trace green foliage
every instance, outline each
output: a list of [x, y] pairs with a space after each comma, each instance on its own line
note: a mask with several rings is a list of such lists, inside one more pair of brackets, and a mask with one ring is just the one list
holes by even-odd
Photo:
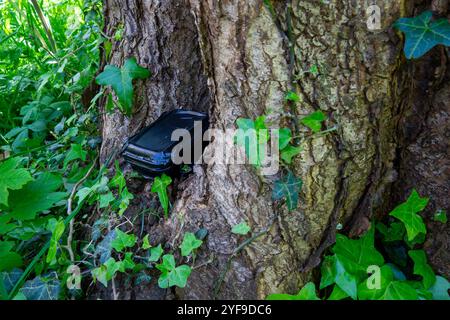
[[365, 274], [368, 266], [373, 265], [382, 265], [384, 262], [383, 256], [374, 248], [374, 228], [372, 228], [363, 236], [357, 240], [350, 239], [343, 235], [339, 234], [336, 235], [336, 242], [332, 249], [332, 251], [345, 267], [345, 269], [351, 271], [351, 273], [358, 274], [358, 273]]
[[309, 282], [301, 289], [297, 295], [281, 294], [272, 294], [266, 297], [267, 300], [320, 300], [317, 295], [316, 290], [314, 283], [310, 282]]
[[391, 282], [390, 282], [381, 298], [381, 300], [416, 300], [418, 297], [416, 290], [405, 282], [397, 281], [393, 281]]
[[[43, 172], [37, 179], [26, 184], [22, 189], [11, 192], [9, 203], [10, 216], [18, 220], [31, 220], [35, 218], [37, 213], [50, 209], [52, 207], [58, 202], [67, 196], [67, 192], [56, 192], [62, 185], [62, 179], [60, 175]], [[23, 197], [23, 193], [28, 196]]]
[[51, 218], [48, 222], [48, 226], [47, 228], [52, 234], [50, 241], [50, 244], [47, 255], [46, 260], [47, 263], [53, 263], [53, 262], [56, 257], [58, 243], [65, 229], [65, 225], [63, 219], [57, 220], [55, 218]]
[[426, 234], [426, 227], [421, 217], [417, 213], [421, 211], [425, 208], [428, 203], [429, 198], [421, 198], [417, 192], [417, 191], [413, 189], [411, 194], [406, 201], [395, 208], [390, 214], [392, 216], [402, 221], [406, 228], [408, 239], [411, 242], [415, 237], [421, 233]]
[[279, 133], [279, 150], [283, 150], [284, 149], [288, 146], [291, 141], [292, 137], [291, 130], [288, 128], [282, 128], [278, 131]]
[[58, 280], [55, 272], [53, 272], [46, 276], [39, 276], [31, 280], [26, 281], [19, 293], [23, 295], [27, 300], [56, 300], [59, 298], [60, 290], [60, 281]]
[[167, 192], [167, 187], [171, 184], [172, 180], [170, 177], [163, 173], [161, 177], [155, 177], [154, 181], [151, 188], [151, 192], [154, 192], [158, 194], [158, 197], [163, 208], [165, 217], [167, 220], [168, 216], [169, 204], [169, 200]]
[[202, 245], [203, 241], [196, 238], [196, 237], [193, 233], [187, 232], [184, 236], [183, 240], [180, 247], [182, 256], [187, 256], [191, 254], [194, 250], [198, 248]]
[[142, 249], [145, 250], [150, 249], [151, 247], [150, 243], [149, 242], [149, 236], [148, 234], [143, 238]]
[[116, 261], [113, 257], [109, 258], [106, 262], [99, 267], [94, 269], [91, 271], [93, 278], [101, 283], [106, 287], [107, 287], [109, 281], [114, 278], [117, 272], [124, 272], [128, 269], [132, 269], [135, 265], [131, 258], [132, 253], [127, 253], [123, 261]]
[[393, 26], [405, 34], [405, 43], [404, 50], [405, 56], [409, 59], [416, 59], [422, 56], [435, 46], [441, 44], [446, 46], [450, 46], [450, 25], [447, 19], [443, 18], [432, 21], [433, 12], [429, 11], [426, 11], [416, 17], [408, 18], [401, 18], [395, 22]]
[[231, 231], [232, 233], [242, 235], [246, 235], [251, 229], [245, 221], [233, 226], [233, 227]]
[[285, 163], [290, 164], [292, 163], [292, 159], [300, 153], [303, 149], [301, 146], [297, 147], [291, 145], [289, 145], [284, 148], [284, 149], [281, 150], [281, 158]]
[[[45, 1], [10, 1], [3, 3], [0, 9], [0, 21], [7, 21], [7, 27], [0, 29], [0, 53], [2, 57], [0, 66], [0, 113], [2, 120], [0, 126], [1, 156], [7, 156], [7, 160], [0, 159], [0, 268], [8, 285], [0, 285], [0, 297], [12, 299], [50, 299], [65, 298], [68, 292], [62, 289], [66, 273], [70, 261], [67, 254], [65, 232], [68, 223], [79, 211], [92, 212], [92, 208], [83, 208], [83, 201], [73, 204], [69, 210], [69, 197], [73, 188], [89, 170], [95, 157], [100, 140], [98, 136], [96, 100], [102, 95], [97, 94], [91, 101], [84, 101], [83, 93], [91, 82], [98, 68], [99, 46], [103, 40], [101, 36], [101, 2], [97, 0], [67, 1], [57, 4]], [[84, 260], [83, 253], [78, 251], [80, 242], [74, 238], [72, 244], [76, 259]], [[88, 188], [97, 182], [89, 178], [79, 187]], [[28, 267], [23, 271], [7, 271], [23, 265]], [[93, 175], [99, 172], [94, 168]]]
[[96, 82], [101, 85], [107, 86], [111, 86], [116, 94], [119, 100], [122, 112], [128, 115], [131, 114], [133, 98], [133, 85], [132, 83], [133, 79], [147, 79], [150, 75], [150, 71], [138, 65], [135, 58], [129, 58], [125, 60], [124, 64], [121, 68], [111, 65], [107, 65], [104, 69], [96, 78]]
[[436, 277], [431, 267], [428, 265], [425, 253], [423, 250], [409, 250], [408, 254], [414, 262], [414, 274], [422, 276], [423, 285], [425, 289], [429, 289], [436, 281]]
[[275, 182], [274, 187], [272, 194], [272, 200], [280, 200], [284, 198], [286, 199], [286, 203], [289, 211], [296, 209], [298, 202], [298, 195], [302, 185], [301, 179], [296, 178], [290, 170], [287, 175], [282, 179]]
[[300, 97], [294, 92], [292, 91], [290, 91], [286, 93], [285, 98], [286, 101], [290, 101], [295, 103], [300, 101]]
[[321, 269], [322, 273], [322, 277], [320, 287], [322, 289], [330, 285], [335, 284], [344, 292], [353, 299], [357, 299], [357, 287], [359, 282], [365, 277], [366, 273], [367, 267], [371, 265], [382, 265], [384, 260], [380, 253], [374, 248], [374, 230], [370, 229], [364, 236], [357, 240], [349, 239], [342, 235], [338, 234], [336, 238], [336, 243], [332, 249], [334, 255], [327, 257], [323, 264]]
[[[272, 200], [280, 200], [285, 198], [289, 211], [293, 210], [297, 207], [298, 201], [298, 194], [301, 188], [302, 180], [296, 177], [287, 167], [292, 164], [293, 158], [300, 154], [303, 149], [302, 145], [298, 145], [296, 139], [302, 138], [306, 139], [306, 136], [293, 136], [290, 128], [281, 128], [277, 131], [281, 163], [287, 169], [287, 173], [282, 179], [275, 181], [272, 196]], [[270, 139], [269, 130], [266, 123], [266, 116], [263, 115], [256, 118], [255, 120], [243, 118], [239, 118], [235, 121], [239, 129], [235, 137], [235, 143], [243, 147], [249, 162], [259, 169], [263, 166], [266, 154], [266, 146]], [[309, 128], [315, 133], [321, 132], [322, 122], [326, 120], [325, 114], [321, 111], [317, 111], [301, 119], [300, 122]], [[300, 98], [294, 91], [289, 91], [285, 97], [286, 101], [294, 103], [300, 102]], [[317, 67], [310, 72], [317, 70]], [[330, 129], [325, 132], [333, 131]]]
[[28, 182], [32, 180], [30, 173], [24, 168], [17, 168], [20, 162], [20, 158], [11, 158], [1, 163], [0, 164], [0, 204], [8, 205], [8, 190], [18, 190], [24, 186]]
[[66, 168], [69, 162], [78, 159], [82, 159], [80, 160], [84, 161], [86, 160], [87, 152], [82, 149], [82, 145], [80, 144], [72, 144], [70, 149], [66, 155], [66, 156], [64, 160], [64, 167]]
[[163, 252], [162, 246], [160, 243], [159, 245], [150, 249], [150, 254], [149, 261], [152, 262], [157, 262], [160, 258], [162, 255], [164, 251]]
[[268, 130], [265, 123], [265, 116], [258, 116], [254, 121], [250, 119], [242, 118], [237, 119], [236, 123], [239, 129], [235, 137], [235, 142], [239, 145], [243, 146], [246, 154], [251, 164], [255, 165], [258, 169], [263, 165], [266, 150], [265, 147], [268, 140], [269, 142], [269, 135]]
[[316, 111], [301, 119], [300, 122], [309, 128], [315, 133], [321, 132], [322, 122], [326, 120], [326, 117], [322, 111]]
[[[401, 222], [393, 221], [387, 226], [380, 222], [376, 224], [376, 228], [372, 227], [362, 236], [358, 239], [351, 239], [341, 234], [336, 234], [336, 242], [330, 250], [332, 254], [324, 256], [320, 269], [321, 276], [319, 298], [331, 300], [351, 299], [366, 300], [407, 300], [428, 299], [445, 300], [450, 299], [448, 292], [450, 285], [446, 279], [435, 275], [432, 269], [428, 264], [425, 252], [421, 249], [408, 250], [408, 255], [411, 259], [405, 261], [405, 265], [398, 265], [388, 260], [396, 256], [389, 254], [383, 257], [375, 242], [375, 236], [381, 239], [381, 243], [384, 247], [382, 252], [393, 252], [398, 254], [398, 251], [392, 251], [392, 247], [403, 248], [404, 253], [409, 248], [417, 246], [422, 240], [409, 241], [407, 235], [407, 229], [410, 219]], [[414, 190], [407, 201], [396, 208], [397, 212], [407, 211], [415, 214], [424, 208], [428, 199], [420, 198]], [[296, 299], [294, 295], [269, 295], [269, 299]], [[314, 286], [307, 284], [312, 295], [307, 295], [308, 299], [316, 299]], [[422, 281], [417, 281], [418, 276]]]
[[12, 250], [14, 246], [14, 242], [10, 241], [0, 241], [0, 271], [4, 271], [4, 270], [8, 271], [14, 269], [15, 267], [19, 267], [23, 264], [22, 257], [17, 253], [12, 251]]
[[176, 266], [174, 256], [170, 254], [167, 254], [162, 257], [162, 263], [156, 265], [156, 268], [162, 272], [158, 280], [158, 283], [161, 288], [166, 288], [174, 286], [177, 286], [181, 288], [184, 288], [187, 282], [187, 280], [192, 270], [188, 265], [182, 265]]
[[136, 240], [137, 240], [136, 236], [132, 234], [127, 234], [121, 231], [120, 229], [116, 228], [115, 231], [116, 236], [115, 237], [113, 241], [112, 239], [111, 246], [111, 247], [115, 249], [118, 252], [122, 252], [125, 248], [129, 248], [134, 246], [136, 244]]

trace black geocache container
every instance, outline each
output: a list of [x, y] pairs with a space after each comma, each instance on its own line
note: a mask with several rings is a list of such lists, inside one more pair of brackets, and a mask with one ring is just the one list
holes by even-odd
[[[180, 166], [174, 165], [171, 159], [172, 150], [178, 143], [178, 141], [171, 141], [172, 132], [177, 129], [185, 129], [189, 131], [191, 135], [192, 156], [194, 153], [194, 121], [202, 121], [202, 134], [200, 140], [203, 136], [203, 133], [209, 128], [209, 120], [207, 114], [200, 112], [179, 109], [164, 113], [153, 123], [128, 139], [122, 149], [122, 155], [127, 162], [131, 164], [132, 168], [146, 177], [152, 177], [160, 175], [163, 173], [170, 174], [178, 174], [180, 171]], [[203, 141], [199, 141], [202, 145], [202, 152], [206, 145]], [[198, 159], [191, 158], [192, 163]]]

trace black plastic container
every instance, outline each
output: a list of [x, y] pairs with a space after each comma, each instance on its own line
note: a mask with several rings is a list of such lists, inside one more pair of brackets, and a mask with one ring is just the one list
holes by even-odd
[[[194, 125], [195, 121], [202, 121], [202, 136], [209, 126], [209, 120], [207, 114], [200, 112], [179, 109], [164, 113], [153, 123], [128, 139], [124, 145], [122, 151], [122, 155], [127, 162], [131, 164], [132, 168], [146, 177], [152, 177], [160, 175], [163, 173], [174, 175], [179, 173], [180, 166], [174, 165], [171, 158], [172, 151], [179, 141], [171, 141], [172, 132], [177, 129], [185, 129], [189, 131], [191, 135], [192, 154], [194, 154]], [[202, 152], [206, 145], [203, 141], [198, 141], [202, 146]], [[192, 157], [191, 163], [197, 160]]]

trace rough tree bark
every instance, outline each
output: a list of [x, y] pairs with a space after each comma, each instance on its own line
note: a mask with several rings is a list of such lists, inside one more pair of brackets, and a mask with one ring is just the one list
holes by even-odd
[[[297, 118], [319, 109], [329, 116], [327, 127], [338, 126], [336, 133], [308, 141], [305, 150], [291, 168], [304, 180], [299, 208], [291, 213], [271, 201], [269, 184], [263, 182], [250, 166], [196, 166], [193, 175], [183, 182], [175, 181], [172, 194], [174, 204], [170, 219], [158, 221], [151, 217], [146, 218], [145, 227], [152, 241], [163, 241], [168, 247], [177, 245], [183, 232], [206, 228], [209, 234], [196, 262], [200, 267], [194, 270], [185, 289], [167, 292], [158, 289], [154, 284], [146, 287], [122, 288], [123, 298], [264, 298], [267, 294], [277, 292], [295, 293], [311, 276], [308, 271], [320, 262], [321, 254], [334, 240], [337, 224], [341, 222], [352, 236], [367, 229], [374, 214], [385, 213], [392, 205], [390, 191], [396, 191], [395, 201], [402, 200], [418, 178], [423, 185], [423, 194], [430, 193], [427, 182], [437, 174], [445, 175], [436, 186], [448, 183], [448, 163], [441, 162], [446, 171], [412, 179], [409, 170], [412, 166], [429, 165], [433, 160], [432, 150], [425, 163], [415, 150], [422, 150], [421, 141], [430, 137], [424, 130], [418, 132], [415, 139], [408, 140], [403, 120], [414, 104], [421, 121], [443, 121], [448, 127], [448, 88], [443, 90], [444, 76], [437, 85], [440, 89], [433, 113], [424, 112], [411, 96], [412, 68], [420, 67], [406, 62], [401, 52], [402, 42], [390, 25], [401, 16], [410, 15], [420, 6], [427, 7], [431, 1], [416, 4], [411, 1], [311, 1], [274, 1], [275, 17], [264, 5], [262, 0], [152, 0], [105, 0], [105, 33], [110, 36], [123, 25], [123, 40], [114, 42], [109, 64], [121, 65], [126, 57], [135, 56], [139, 63], [152, 71], [153, 77], [137, 83], [134, 115], [128, 119], [118, 112], [102, 115], [102, 159], [119, 148], [126, 138], [157, 118], [162, 112], [180, 107], [208, 112], [215, 128], [233, 128], [238, 117], [255, 117], [274, 109], [270, 117], [281, 119], [281, 113], [290, 112]], [[129, 180], [136, 197], [126, 215], [132, 216], [155, 204], [149, 192], [149, 184]], [[231, 260], [232, 253], [243, 240], [230, 232], [231, 227], [243, 220], [247, 221], [255, 234], [262, 233]], [[367, 27], [366, 8], [374, 2], [381, 7], [381, 30], [371, 31]], [[303, 98], [294, 111], [286, 109], [283, 93], [292, 88]], [[428, 59], [445, 70], [448, 52], [436, 48]], [[319, 75], [305, 73], [294, 80], [294, 76], [308, 70], [313, 64], [319, 67]], [[448, 208], [448, 200], [442, 200], [438, 207]], [[444, 191], [432, 188], [431, 192], [437, 194]], [[427, 83], [420, 92], [430, 89]], [[403, 179], [393, 184], [399, 176]]]

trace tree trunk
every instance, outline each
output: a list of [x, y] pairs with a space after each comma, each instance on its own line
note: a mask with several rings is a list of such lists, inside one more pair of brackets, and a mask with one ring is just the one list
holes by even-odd
[[[194, 167], [194, 174], [184, 181], [175, 181], [172, 194], [174, 204], [169, 219], [157, 221], [149, 216], [144, 222], [151, 240], [166, 242], [168, 248], [177, 246], [184, 232], [206, 228], [209, 235], [196, 260], [198, 267], [192, 273], [185, 289], [167, 292], [158, 289], [156, 285], [123, 289], [126, 298], [167, 298], [208, 299], [213, 297], [234, 299], [263, 298], [270, 293], [282, 292], [295, 293], [312, 276], [308, 271], [319, 264], [322, 253], [334, 241], [337, 225], [341, 223], [352, 236], [367, 230], [373, 215], [384, 213], [392, 206], [390, 192], [396, 190], [395, 201], [403, 199], [410, 185], [409, 161], [418, 162], [413, 153], [405, 156], [404, 151], [418, 140], [406, 142], [402, 135], [404, 113], [411, 109], [411, 64], [404, 60], [401, 40], [390, 25], [401, 16], [413, 14], [414, 5], [407, 1], [299, 1], [273, 1], [274, 14], [259, 0], [207, 0], [127, 0], [105, 0], [105, 34], [111, 36], [123, 25], [123, 39], [114, 42], [111, 57], [104, 63], [122, 65], [125, 58], [133, 56], [154, 75], [150, 78], [135, 85], [135, 109], [132, 117], [125, 117], [118, 112], [102, 115], [103, 142], [100, 156], [104, 159], [122, 145], [126, 138], [153, 121], [164, 111], [180, 108], [209, 112], [212, 126], [219, 129], [234, 128], [238, 117], [254, 118], [271, 110], [271, 117], [287, 125], [280, 115], [289, 112], [297, 119], [316, 110], [321, 110], [328, 115], [327, 127], [338, 126], [335, 133], [309, 140], [304, 151], [294, 162], [292, 169], [303, 181], [299, 207], [291, 212], [272, 202], [270, 185], [264, 182], [250, 166], [201, 165]], [[141, 184], [130, 180], [131, 189], [136, 196], [126, 215], [132, 216], [156, 203], [149, 191], [149, 183]], [[256, 237], [237, 254], [232, 254], [244, 239], [229, 232], [232, 226], [242, 221], [247, 221]], [[381, 7], [381, 29], [368, 30], [366, 8], [375, 2]], [[296, 90], [302, 100], [295, 109], [289, 109], [284, 100], [285, 91]], [[448, 54], [435, 49], [429, 60], [435, 62]], [[304, 73], [314, 65], [318, 66], [319, 74]], [[397, 178], [399, 169], [404, 181], [393, 183]], [[441, 98], [441, 108], [445, 108], [445, 98]], [[431, 116], [418, 109], [423, 117]], [[432, 172], [424, 180], [434, 178]]]

